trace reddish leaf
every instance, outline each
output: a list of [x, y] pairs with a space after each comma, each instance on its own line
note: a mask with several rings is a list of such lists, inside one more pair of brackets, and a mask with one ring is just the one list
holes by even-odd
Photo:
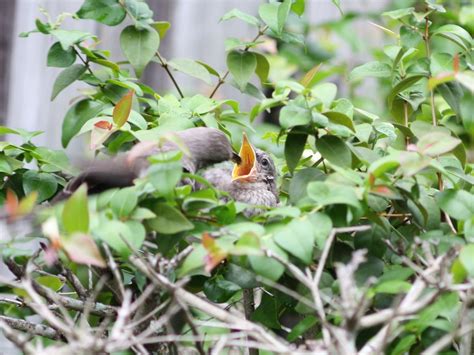
[[91, 137], [90, 148], [91, 150], [95, 150], [99, 148], [108, 138], [110, 135], [116, 131], [116, 129], [113, 129], [113, 125], [110, 122], [106, 121], [100, 121], [95, 124], [94, 124], [93, 128], [91, 132]]
[[21, 200], [19, 201], [14, 191], [10, 189], [7, 189], [6, 198], [5, 208], [8, 216], [8, 220], [11, 221], [20, 216], [25, 215], [31, 212], [35, 205], [38, 195], [37, 191], [34, 191]]
[[460, 67], [460, 61], [459, 54], [456, 53], [453, 59], [453, 70], [456, 75], [459, 71]]
[[14, 191], [10, 189], [7, 189], [6, 200], [5, 208], [7, 213], [9, 217], [9, 219], [11, 219], [15, 218], [18, 212], [18, 208], [19, 202], [17, 197]]
[[202, 238], [202, 243], [204, 247], [208, 253], [205, 257], [205, 268], [206, 272], [210, 272], [218, 265], [227, 257], [227, 253], [223, 250], [216, 244], [215, 239], [210, 236], [206, 231]]
[[376, 185], [378, 186], [374, 186], [370, 191], [372, 193], [381, 196], [391, 199], [395, 199], [399, 197], [398, 196], [393, 190], [386, 186], [382, 185]]
[[107, 130], [111, 130], [113, 126], [112, 123], [111, 123], [107, 121], [103, 120], [94, 124], [94, 126], [98, 128]]
[[118, 128], [122, 127], [127, 121], [129, 117], [131, 111], [134, 92], [135, 91], [131, 90], [125, 95], [122, 98], [115, 106], [113, 112], [113, 120], [115, 124], [116, 124]]
[[99, 267], [106, 267], [106, 263], [103, 258], [95, 242], [91, 236], [87, 234], [77, 233], [67, 238], [62, 238], [62, 245], [64, 250], [67, 254], [70, 259], [75, 262], [81, 264], [91, 265]]

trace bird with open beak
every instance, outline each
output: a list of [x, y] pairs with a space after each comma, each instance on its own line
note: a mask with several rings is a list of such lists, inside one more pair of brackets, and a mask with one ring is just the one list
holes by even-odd
[[[277, 172], [273, 161], [269, 154], [261, 150], [254, 148], [244, 133], [241, 148], [239, 154], [240, 162], [235, 162], [233, 168], [228, 166], [209, 168], [203, 172], [203, 176], [211, 183], [219, 189], [227, 192], [237, 201], [243, 202], [251, 205], [260, 206], [272, 207], [276, 206], [279, 202], [278, 192], [276, 182]], [[255, 208], [250, 208], [245, 210], [244, 214], [249, 217], [261, 212], [261, 209]]]
[[[53, 202], [62, 200], [68, 197], [84, 183], [88, 186], [89, 193], [97, 193], [111, 188], [133, 186], [134, 180], [144, 175], [150, 165], [149, 157], [159, 153], [181, 150], [179, 146], [172, 140], [167, 140], [159, 146], [158, 142], [146, 141], [138, 143], [129, 151], [108, 159], [89, 161], [81, 173], [70, 181], [64, 190], [56, 196]], [[225, 134], [217, 129], [205, 127], [196, 127], [173, 133], [189, 153], [183, 156], [182, 163], [184, 171], [194, 173], [219, 162], [228, 161], [240, 162], [240, 158], [232, 149], [231, 143]], [[192, 181], [184, 181], [194, 186]]]

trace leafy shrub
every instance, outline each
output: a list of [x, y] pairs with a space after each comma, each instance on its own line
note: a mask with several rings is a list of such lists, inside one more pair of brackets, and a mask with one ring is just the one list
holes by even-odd
[[[84, 96], [73, 104], [63, 119], [62, 143], [65, 148], [76, 136], [88, 134], [91, 149], [106, 156], [128, 150], [137, 141], [162, 140], [170, 132], [203, 125], [224, 130], [237, 144], [241, 131], [254, 132], [253, 139], [277, 154], [281, 204], [249, 220], [241, 214], [245, 205], [225, 198], [211, 186], [195, 192], [188, 186], [175, 186], [183, 176], [179, 154], [153, 162], [151, 170], [133, 186], [89, 196], [83, 187], [64, 203], [49, 205], [49, 201], [78, 170], [70, 166], [64, 152], [35, 146], [32, 140], [38, 133], [2, 127], [0, 133], [21, 135], [24, 144], [0, 143], [1, 200], [5, 206], [4, 219], [9, 222], [11, 236], [2, 242], [2, 255], [17, 281], [3, 280], [2, 292], [17, 295], [17, 299], [2, 299], [0, 325], [7, 337], [28, 353], [38, 352], [42, 344], [72, 351], [119, 352], [177, 351], [188, 348], [202, 353], [234, 346], [278, 352], [400, 353], [435, 353], [443, 349], [469, 353], [473, 328], [474, 216], [472, 145], [474, 137], [472, 51], [472, 5], [421, 2], [376, 16], [374, 29], [384, 31], [392, 43], [376, 51], [374, 60], [353, 68], [347, 78], [354, 89], [368, 77], [379, 78], [380, 90], [370, 101], [384, 102], [379, 112], [370, 110], [374, 105], [361, 97], [338, 98], [338, 87], [325, 78], [344, 71], [337, 62], [316, 63], [315, 58], [329, 59], [330, 54], [304, 49], [310, 32], [304, 20], [304, 0], [273, 2], [260, 5], [257, 17], [234, 9], [221, 18], [226, 21], [242, 21], [256, 28], [254, 40], [230, 39], [226, 44], [228, 70], [221, 72], [198, 60], [164, 58], [158, 47], [171, 24], [153, 21], [153, 14], [145, 2], [134, 0], [86, 0], [74, 17], [116, 26], [128, 18], [132, 23], [124, 28], [119, 38], [125, 61], [111, 62], [108, 51], [98, 47], [99, 39], [93, 34], [62, 28], [63, 14], [56, 21], [36, 21], [36, 32], [56, 38], [47, 57], [48, 66], [64, 68], [53, 86], [51, 100], [77, 80], [88, 86]], [[139, 81], [146, 66], [160, 64], [173, 82], [178, 94], [161, 94]], [[210, 95], [185, 95], [173, 75], [177, 70], [211, 85]], [[257, 102], [249, 112], [242, 112], [237, 100], [213, 98], [224, 83], [254, 97]], [[254, 121], [260, 114], [280, 108], [278, 126], [257, 126]], [[259, 44], [270, 38], [279, 43], [280, 53], [266, 53]], [[34, 231], [25, 237], [16, 227], [32, 220]], [[22, 242], [41, 240], [41, 248], [33, 254]], [[34, 313], [43, 318], [41, 327], [22, 320]], [[355, 15], [342, 13], [339, 23], [346, 25]], [[295, 66], [283, 74], [281, 63]], [[331, 23], [322, 28], [342, 29]], [[25, 340], [23, 331], [34, 337]]]

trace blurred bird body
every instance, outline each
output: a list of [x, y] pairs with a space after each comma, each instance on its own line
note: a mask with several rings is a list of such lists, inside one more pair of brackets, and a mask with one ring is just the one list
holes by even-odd
[[[96, 193], [110, 188], [132, 186], [135, 179], [145, 175], [150, 164], [149, 157], [161, 153], [180, 150], [184, 145], [187, 152], [182, 158], [183, 170], [194, 174], [201, 170], [203, 176], [218, 189], [229, 193], [231, 197], [238, 201], [253, 205], [273, 207], [278, 204], [278, 193], [276, 185], [276, 170], [272, 159], [267, 153], [254, 148], [248, 141], [245, 135], [239, 155], [233, 152], [231, 143], [222, 131], [213, 128], [197, 127], [174, 133], [179, 140], [168, 140], [160, 145], [156, 142], [142, 142], [137, 144], [128, 152], [107, 160], [99, 160], [90, 162], [83, 172], [71, 180], [64, 190], [55, 200], [61, 200], [68, 197], [83, 183], [87, 183], [90, 193]], [[258, 213], [258, 209], [248, 209], [245, 214], [249, 216]], [[185, 180], [185, 183], [191, 183], [194, 189], [194, 183]], [[223, 162], [227, 162], [214, 167], [211, 166]], [[235, 162], [233, 167], [231, 161]]]

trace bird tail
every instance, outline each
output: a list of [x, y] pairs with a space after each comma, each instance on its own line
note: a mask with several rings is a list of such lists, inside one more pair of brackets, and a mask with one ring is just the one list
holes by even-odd
[[120, 187], [124, 187], [133, 185], [133, 180], [137, 177], [135, 172], [127, 164], [124, 158], [116, 159], [91, 161], [85, 164], [81, 164], [84, 166], [84, 171], [69, 181], [64, 190], [57, 194], [52, 201], [53, 203], [61, 201], [72, 195], [83, 183], [87, 184], [89, 194], [98, 193], [111, 188]]

